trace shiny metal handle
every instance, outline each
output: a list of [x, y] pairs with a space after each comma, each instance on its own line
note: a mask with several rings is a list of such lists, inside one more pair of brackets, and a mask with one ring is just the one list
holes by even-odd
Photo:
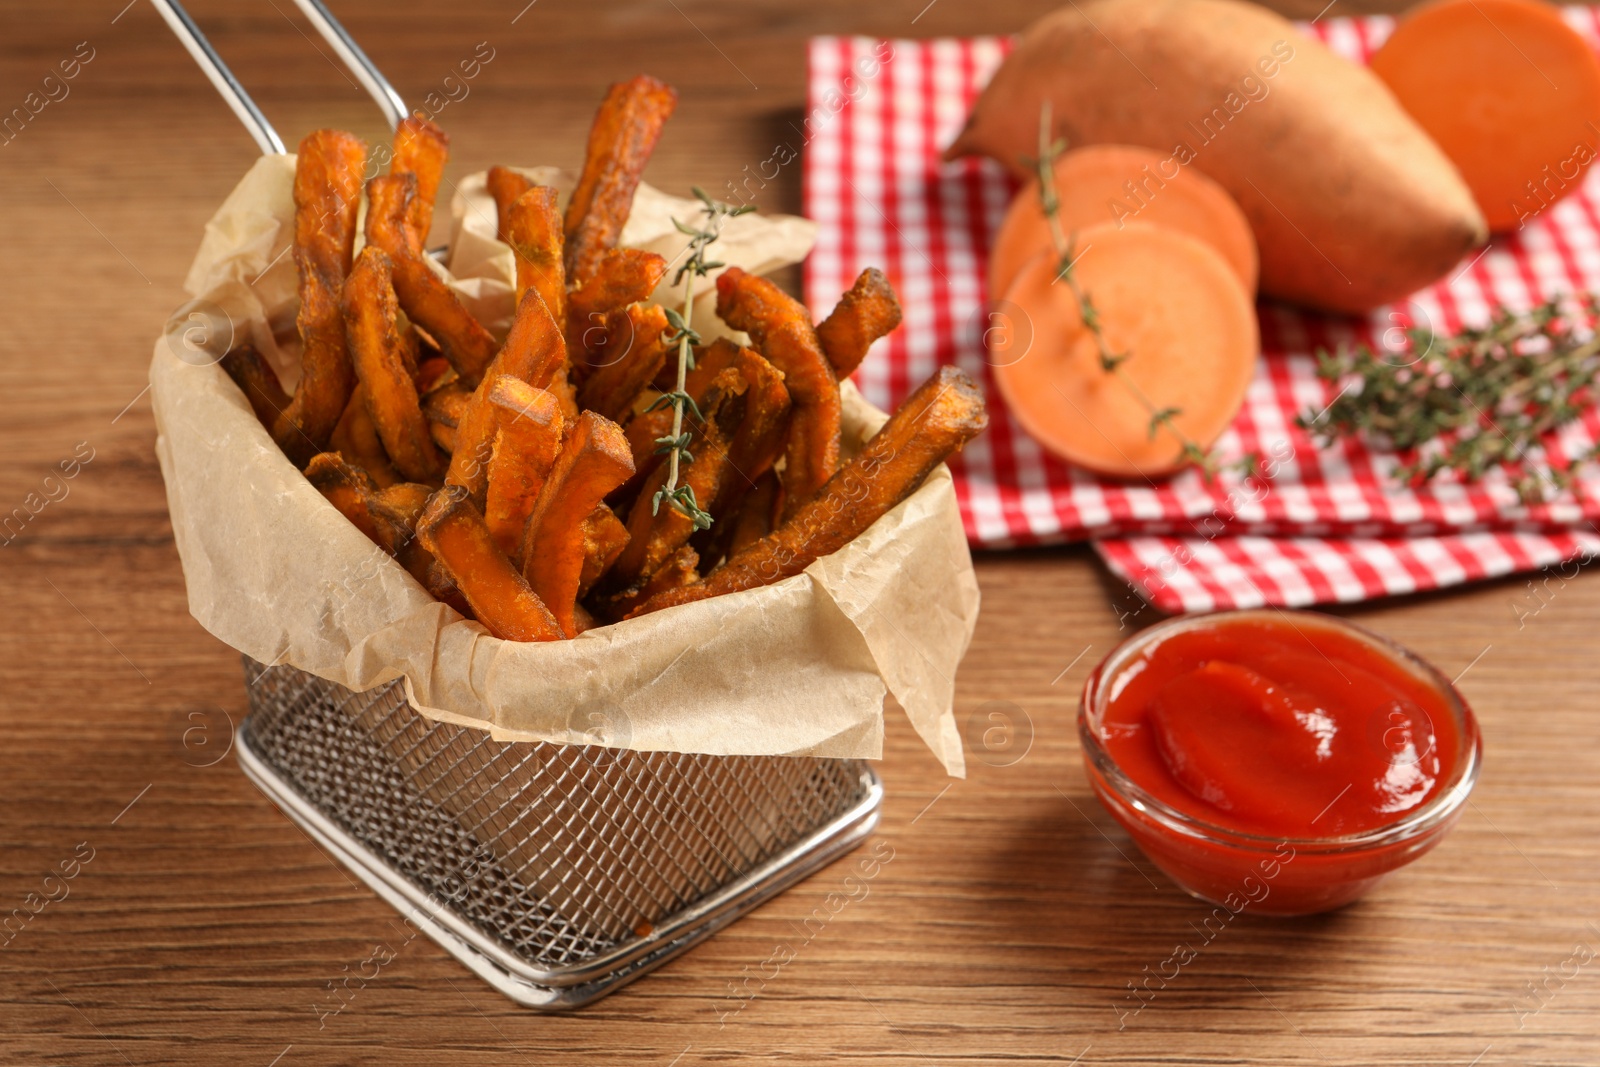
[[334, 17], [320, 0], [295, 0], [296, 4], [325, 40], [331, 45], [347, 68], [353, 73], [384, 113], [392, 130], [406, 117], [407, 109], [403, 99], [344, 28]]
[[153, 5], [257, 143], [264, 155], [285, 154], [286, 148], [276, 131], [236, 79], [193, 20], [177, 0], [151, 0]]

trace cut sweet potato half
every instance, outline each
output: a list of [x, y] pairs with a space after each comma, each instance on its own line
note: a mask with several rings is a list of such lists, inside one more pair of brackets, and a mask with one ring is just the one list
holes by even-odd
[[[1011, 413], [1040, 444], [1063, 459], [1096, 472], [1122, 478], [1152, 477], [1172, 472], [1186, 463], [1180, 434], [1206, 449], [1234, 419], [1252, 377], [1259, 348], [1253, 302], [1226, 261], [1211, 246], [1178, 231], [1137, 223], [1094, 226], [1080, 233], [1074, 276], [1093, 301], [1112, 352], [1127, 354], [1116, 374], [1103, 369], [1095, 339], [1083, 326], [1076, 299], [1067, 284], [1058, 280], [1055, 254], [1043, 252], [1024, 268], [1004, 296], [1010, 319], [1005, 329], [989, 330], [995, 377]], [[1136, 389], [1158, 410], [1178, 408], [1169, 425], [1155, 426]]]
[[1557, 7], [1532, 0], [1436, 0], [1409, 13], [1371, 60], [1371, 68], [1457, 167], [1493, 231], [1509, 231], [1581, 185], [1584, 171], [1595, 158], [1600, 117], [1600, 63], [1588, 43], [1564, 21]]
[[[1178, 166], [1172, 156], [1141, 147], [1099, 143], [1067, 151], [1055, 162], [1054, 173], [1063, 230], [1068, 235], [1105, 223], [1147, 223], [1178, 230], [1212, 246], [1225, 259], [1249, 294], [1256, 291], [1258, 275], [1258, 251], [1248, 220], [1239, 206], [1221, 186], [1194, 168]], [[1017, 275], [1036, 254], [1053, 249], [1052, 234], [1041, 206], [1037, 180], [1028, 182], [1019, 192], [1008, 210], [991, 248], [988, 269], [988, 290], [991, 302], [999, 302]]]

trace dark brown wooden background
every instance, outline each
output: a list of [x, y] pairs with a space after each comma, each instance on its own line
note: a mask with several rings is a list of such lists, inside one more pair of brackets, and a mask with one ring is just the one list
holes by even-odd
[[[252, 145], [144, 0], [0, 5], [0, 114], [10, 110], [83, 40], [95, 51], [63, 101], [49, 105], [0, 155], [0, 514], [21, 503], [83, 441], [94, 459], [0, 556], [0, 916], [21, 905], [83, 843], [94, 857], [0, 953], [0, 1060], [7, 1064], [668, 1064], [784, 1062], [842, 1064], [1593, 1064], [1600, 1061], [1600, 915], [1600, 761], [1596, 741], [1600, 585], [1588, 576], [1544, 588], [1542, 610], [1519, 626], [1514, 603], [1534, 604], [1524, 578], [1352, 613], [1456, 673], [1484, 722], [1488, 762], [1474, 802], [1448, 843], [1353, 909], [1299, 922], [1242, 916], [1134, 1018], [1126, 986], [1163, 961], [1204, 912], [1143, 863], [1086, 792], [1072, 720], [1083, 674], [1118, 638], [1132, 600], [1080, 549], [980, 558], [985, 611], [956, 696], [963, 720], [986, 701], [1014, 701], [1031, 724], [1031, 747], [1021, 761], [948, 782], [901, 722], [890, 723], [882, 840], [894, 861], [736, 1016], [729, 995], [844, 878], [840, 867], [816, 876], [681, 960], [575, 1017], [537, 1017], [501, 999], [427, 940], [405, 943], [394, 912], [337, 868], [244, 780], [230, 756], [211, 766], [245, 706], [238, 658], [190, 620], [153, 449], [145, 367], [207, 217], [252, 160]], [[652, 2], [336, 0], [333, 7], [408, 99], [419, 99], [484, 40], [496, 58], [440, 117], [456, 140], [455, 174], [497, 163], [576, 162], [592, 109], [608, 82], [646, 69], [677, 84], [683, 99], [649, 174], [669, 191], [720, 180], [765, 157], [803, 107], [805, 38], [821, 32], [914, 36], [1015, 31], [1053, 4], [1007, 0]], [[338, 125], [381, 140], [379, 117], [285, 0], [195, 0], [193, 11], [291, 145], [313, 126]], [[328, 987], [381, 943], [399, 957], [322, 1027]], [[798, 209], [798, 167], [762, 192], [764, 210]]]

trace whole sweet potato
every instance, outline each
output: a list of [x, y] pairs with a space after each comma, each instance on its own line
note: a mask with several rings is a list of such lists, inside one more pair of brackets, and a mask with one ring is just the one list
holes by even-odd
[[1262, 291], [1290, 301], [1333, 311], [1362, 312], [1405, 296], [1438, 279], [1486, 235], [1485, 222], [1456, 168], [1370, 72], [1337, 56], [1276, 14], [1240, 0], [1082, 0], [1035, 23], [997, 72], [947, 156], [990, 155], [1023, 176], [1037, 151], [1041, 105], [1051, 103], [1055, 133], [1072, 145], [1127, 142], [1171, 154], [1128, 194], [1134, 213], [1183, 167], [1194, 166], [1222, 185], [1243, 208], [1259, 245]]

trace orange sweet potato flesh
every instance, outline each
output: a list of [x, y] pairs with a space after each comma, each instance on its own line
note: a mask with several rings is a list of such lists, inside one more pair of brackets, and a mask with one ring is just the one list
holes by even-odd
[[[1139, 222], [1179, 230], [1212, 246], [1222, 255], [1251, 295], [1257, 288], [1259, 261], [1254, 238], [1244, 213], [1222, 187], [1192, 167], [1162, 168], [1170, 154], [1136, 146], [1099, 144], [1067, 151], [1053, 165], [1062, 231], [1070, 235], [1099, 224]], [[992, 305], [1000, 303], [1009, 285], [1034, 256], [1054, 248], [1053, 236], [1041, 204], [1037, 180], [1029, 181], [1012, 202], [989, 252], [988, 289]]]
[[1557, 6], [1532, 0], [1437, 0], [1411, 10], [1371, 60], [1371, 70], [1388, 85], [1403, 106], [1458, 167], [1494, 232], [1511, 230], [1582, 185], [1584, 172], [1595, 157], [1596, 123], [1600, 123], [1600, 61], [1584, 38], [1565, 22]]
[[399, 323], [399, 308], [391, 282], [391, 260], [382, 250], [368, 245], [360, 254], [344, 288], [344, 311], [348, 344], [369, 414], [390, 460], [409, 482], [436, 482], [444, 471], [422, 411], [412, 376], [406, 364], [405, 349]]
[[522, 541], [527, 521], [560, 450], [565, 423], [557, 399], [548, 391], [536, 388], [507, 374], [494, 380], [489, 397], [496, 419], [497, 433], [488, 469], [485, 520], [497, 544], [520, 567]]
[[485, 499], [489, 462], [498, 425], [490, 394], [494, 382], [505, 374], [541, 389], [548, 389], [567, 359], [563, 334], [535, 289], [529, 289], [522, 297], [505, 344], [491, 363], [482, 381], [478, 383], [456, 429], [455, 444], [445, 480], [446, 484], [466, 487], [475, 506]]
[[[1066, 285], [1056, 281], [1056, 260], [1049, 253], [1035, 259], [1013, 283], [1005, 298], [1031, 325], [1031, 331], [997, 331], [989, 362], [1011, 413], [1040, 444], [1072, 463], [1119, 478], [1147, 478], [1172, 472], [1187, 463], [1180, 433], [1207, 450], [1235, 417], [1254, 374], [1259, 348], [1254, 303], [1216, 250], [1185, 234], [1143, 223], [1103, 224], [1083, 231], [1074, 275], [1093, 300], [1112, 351], [1128, 354], [1117, 372], [1125, 381], [1102, 369], [1098, 347], [1083, 325], [1076, 300]], [[1131, 381], [1157, 409], [1178, 408], [1171, 427], [1158, 427], [1152, 435], [1150, 413], [1126, 383]]]
[[338, 453], [349, 463], [363, 470], [381, 490], [404, 481], [390, 461], [372, 419], [363, 388], [358, 383], [346, 408], [328, 443], [329, 450]]
[[617, 246], [643, 171], [663, 127], [676, 105], [676, 91], [656, 79], [641, 75], [625, 82], [613, 84], [595, 117], [589, 137], [584, 166], [569, 201], [565, 217], [566, 269], [569, 279], [580, 284], [595, 270], [604, 254]]
[[416, 177], [416, 192], [410, 206], [407, 227], [417, 247], [424, 249], [431, 229], [436, 198], [449, 152], [449, 137], [438, 125], [429, 120], [413, 115], [401, 120], [395, 132], [390, 174], [410, 174]]
[[557, 207], [557, 192], [551, 187], [533, 186], [510, 205], [505, 214], [506, 240], [516, 255], [516, 293], [518, 300], [529, 287], [537, 288], [556, 321], [564, 324], [566, 320], [566, 275], [563, 260], [564, 240], [561, 217]]
[[581, 413], [540, 493], [527, 524], [523, 550], [523, 573], [529, 584], [554, 615], [565, 635], [576, 633], [575, 607], [586, 555], [585, 521], [603, 502], [605, 497], [634, 472], [624, 433], [616, 424], [591, 412]]
[[631, 304], [606, 316], [602, 339], [594, 347], [590, 372], [578, 390], [578, 403], [581, 408], [595, 411], [620, 423], [631, 413], [635, 400], [667, 363], [668, 350], [662, 339], [670, 326], [661, 307]]
[[517, 199], [534, 186], [534, 182], [516, 170], [497, 165], [490, 168], [486, 176], [487, 190], [496, 203], [497, 213], [497, 238], [503, 242], [509, 243], [509, 233], [510, 209]]
[[452, 289], [424, 263], [422, 249], [410, 226], [411, 205], [416, 195], [417, 176], [409, 174], [379, 176], [368, 182], [367, 242], [388, 254], [393, 263], [393, 283], [400, 305], [410, 319], [431, 335], [466, 383], [475, 385], [496, 353], [496, 344], [491, 334], [472, 316]]
[[483, 518], [463, 487], [447, 486], [436, 493], [418, 522], [417, 533], [424, 546], [431, 552], [465, 598], [480, 622], [495, 636], [510, 641], [554, 641], [566, 636], [556, 619], [493, 540]]
[[605, 335], [605, 317], [612, 312], [649, 297], [667, 271], [666, 260], [657, 254], [633, 249], [616, 249], [604, 254], [587, 277], [569, 292], [566, 322], [568, 350], [574, 360], [588, 367], [591, 347], [598, 347]]
[[356, 381], [346, 344], [340, 301], [341, 286], [350, 269], [366, 144], [348, 133], [321, 129], [307, 136], [299, 146], [293, 189], [295, 208], [294, 258], [299, 274], [299, 306], [296, 322], [303, 344], [301, 377], [293, 397], [272, 424], [271, 433], [278, 445], [300, 467], [322, 450], [343, 413]]
[[791, 514], [822, 487], [838, 468], [842, 411], [837, 378], [822, 349], [806, 308], [769, 281], [730, 266], [717, 280], [717, 313], [729, 326], [748, 332], [761, 354], [782, 372], [793, 406], [785, 449], [783, 481], [785, 514]]
[[846, 378], [858, 367], [875, 341], [893, 331], [901, 323], [902, 313], [898, 300], [886, 277], [876, 268], [866, 268], [825, 320], [817, 326], [818, 339], [838, 378]]
[[979, 389], [961, 370], [947, 365], [916, 390], [868, 443], [830, 479], [825, 488], [772, 533], [739, 552], [700, 582], [653, 597], [632, 614], [639, 615], [717, 595], [763, 586], [800, 573], [815, 560], [840, 549], [913, 492], [946, 457], [984, 429], [988, 421]]
[[1486, 235], [1486, 224], [1459, 172], [1373, 73], [1339, 57], [1275, 13], [1240, 0], [1082, 0], [1048, 15], [1028, 30], [993, 77], [948, 155], [988, 154], [1025, 178], [1037, 153], [1041, 105], [1051, 102], [1056, 134], [1072, 147], [1103, 143], [1137, 144], [1169, 155], [1171, 168], [1193, 166], [1216, 181], [1236, 200], [1250, 222], [1260, 254], [1260, 286], [1264, 293], [1315, 308], [1360, 314], [1440, 279]]

